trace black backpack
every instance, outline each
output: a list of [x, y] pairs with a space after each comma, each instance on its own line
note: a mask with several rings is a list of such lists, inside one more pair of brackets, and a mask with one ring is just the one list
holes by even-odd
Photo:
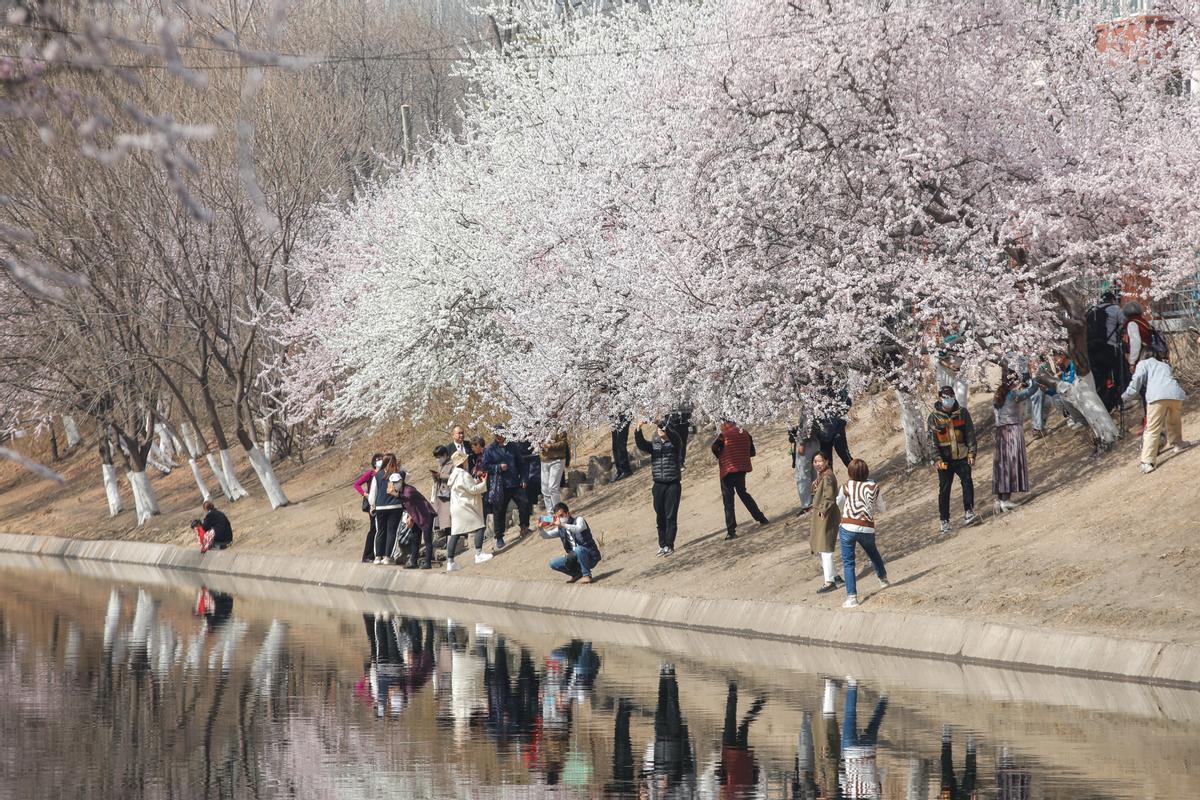
[[1165, 337], [1157, 328], [1152, 325], [1148, 325], [1148, 332], [1144, 346], [1158, 359], [1163, 360], [1169, 358], [1169, 346]]
[[1086, 324], [1087, 344], [1092, 347], [1097, 347], [1109, 344], [1108, 316], [1106, 309], [1110, 304], [1105, 303], [1093, 306], [1086, 311]]

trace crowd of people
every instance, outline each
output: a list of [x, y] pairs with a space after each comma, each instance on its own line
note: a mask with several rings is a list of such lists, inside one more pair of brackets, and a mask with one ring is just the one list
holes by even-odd
[[[469, 545], [475, 564], [485, 563], [507, 547], [510, 508], [516, 507], [518, 539], [538, 529], [542, 539], [558, 539], [564, 551], [548, 565], [577, 583], [592, 583], [602, 549], [588, 522], [562, 501], [562, 490], [573, 453], [565, 431], [538, 442], [510, 441], [503, 426], [493, 430], [490, 443], [455, 424], [449, 443], [434, 448], [429, 498], [414, 486], [393, 453], [376, 453], [354, 485], [370, 518], [362, 556], [366, 562], [430, 569], [436, 549], [445, 548], [446, 571], [461, 569], [459, 558]], [[844, 589], [846, 609], [859, 605], [856, 552], [861, 548], [883, 589], [889, 585], [886, 566], [877, 543], [877, 518], [886, 508], [881, 486], [870, 478], [870, 465], [852, 455], [847, 436], [848, 392], [828, 392], [820, 417], [803, 413], [788, 433], [801, 517], [808, 519], [811, 551], [819, 557], [822, 579], [818, 594]], [[1181, 410], [1184, 393], [1172, 370], [1165, 340], [1136, 301], [1119, 308], [1115, 294], [1107, 291], [1087, 315], [1088, 353], [1098, 392], [1111, 414], [1140, 397], [1145, 409], [1141, 471], [1153, 471], [1163, 441], [1175, 453], [1188, 446], [1182, 435]], [[1056, 408], [1070, 428], [1086, 426], [1086, 417], [1062, 396], [1065, 385], [1077, 380], [1076, 367], [1066, 356], [1036, 360], [1009, 353], [990, 401], [994, 424], [992, 479], [995, 515], [1017, 510], [1016, 495], [1030, 491], [1025, 423], [1029, 419], [1034, 437], [1046, 436], [1050, 408]], [[967, 405], [967, 384], [957, 372], [951, 334], [939, 356], [937, 393], [926, 421], [928, 457], [938, 476], [939, 534], [952, 534], [951, 498], [955, 481], [960, 485], [964, 527], [978, 524], [973, 470], [978, 456], [977, 426]], [[622, 415], [611, 424], [615, 481], [632, 474], [627, 442], [632, 427], [635, 448], [649, 458], [658, 557], [674, 555], [692, 410], [686, 405], [655, 421]], [[722, 499], [726, 541], [738, 539], [736, 499], [759, 526], [770, 522], [746, 485], [757, 451], [753, 436], [731, 419], [722, 419], [711, 445]], [[842, 481], [835, 470], [835, 455], [846, 471]]]

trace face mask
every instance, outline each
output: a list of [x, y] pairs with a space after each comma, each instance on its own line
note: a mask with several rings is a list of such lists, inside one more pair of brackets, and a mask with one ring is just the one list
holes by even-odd
[[374, 465], [375, 469], [379, 469], [382, 465], [382, 460], [375, 460]]
[[942, 409], [948, 411], [952, 410], [954, 407], [956, 401], [948, 399], [942, 399], [939, 404]]

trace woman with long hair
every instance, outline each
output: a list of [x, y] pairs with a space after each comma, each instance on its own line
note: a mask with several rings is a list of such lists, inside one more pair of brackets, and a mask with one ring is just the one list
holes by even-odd
[[812, 484], [811, 494], [812, 498], [810, 526], [810, 550], [820, 557], [824, 582], [817, 592], [824, 593], [835, 590], [841, 581], [834, 571], [833, 554], [837, 544], [841, 515], [837, 504], [838, 484], [830, 462], [823, 454], [817, 453], [811, 461], [817, 477]]
[[380, 467], [371, 479], [369, 494], [370, 512], [375, 519], [374, 556], [374, 564], [395, 564], [392, 554], [397, 531], [400, 524], [404, 509], [400, 499], [395, 493], [395, 488], [398, 483], [399, 468], [395, 455], [388, 452], [384, 457]]
[[1004, 365], [1000, 383], [993, 397], [993, 404], [995, 423], [995, 437], [993, 469], [993, 490], [996, 496], [995, 510], [997, 514], [1015, 510], [1018, 506], [1010, 500], [1013, 492], [1029, 492], [1026, 445], [1023, 427], [1023, 413], [1024, 401], [1038, 391], [1038, 384], [1032, 381], [1029, 386], [1022, 388], [1019, 375]]
[[367, 468], [354, 483], [354, 489], [362, 499], [363, 511], [367, 513], [369, 522], [361, 560], [365, 563], [372, 563], [374, 554], [374, 541], [376, 529], [375, 517], [370, 511], [370, 500], [368, 494], [371, 480], [374, 476], [376, 471], [382, 466], [383, 454], [375, 453], [370, 456]]
[[855, 564], [855, 548], [860, 545], [868, 556], [882, 588], [889, 587], [885, 565], [876, 545], [876, 515], [886, 509], [878, 483], [869, 479], [869, 467], [863, 459], [853, 458], [847, 467], [848, 479], [837, 495], [837, 503], [841, 511], [839, 542], [843, 566], [847, 597], [842, 607], [853, 608], [858, 606]]

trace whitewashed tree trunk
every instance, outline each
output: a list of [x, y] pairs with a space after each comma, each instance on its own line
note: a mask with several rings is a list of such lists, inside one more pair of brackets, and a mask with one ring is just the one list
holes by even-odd
[[220, 463], [228, 488], [227, 494], [232, 502], [249, 495], [248, 491], [241, 485], [236, 475], [232, 453], [227, 449], [220, 450]]
[[68, 448], [73, 448], [79, 445], [82, 441], [82, 437], [77, 424], [71, 415], [64, 415], [62, 419], [67, 439]]
[[185, 421], [182, 427], [183, 442], [180, 443], [188, 456], [188, 464], [204, 501], [210, 500], [212, 496], [204, 480], [196, 459], [200, 455], [198, 442]]
[[147, 456], [147, 465], [154, 468], [164, 475], [172, 473], [173, 467], [168, 461], [164, 460], [163, 455], [158, 445], [153, 445]]
[[273, 620], [265, 637], [259, 651], [250, 667], [251, 684], [260, 697], [269, 697], [272, 688], [280, 662], [281, 651], [288, 631], [287, 625], [277, 620]]
[[924, 410], [916, 397], [897, 388], [896, 393], [899, 402], [901, 422], [905, 437], [905, 446], [906, 462], [909, 467], [919, 466], [928, 460], [928, 444], [926, 430]]
[[145, 470], [138, 472], [128, 472], [127, 476], [134, 496], [138, 525], [142, 525], [151, 517], [160, 513], [156, 495]]
[[159, 456], [163, 462], [173, 467], [177, 465], [176, 457], [177, 453], [176, 441], [167, 426], [160, 422], [155, 424], [155, 429], [158, 440], [156, 447]]
[[1107, 448], [1117, 441], [1119, 432], [1116, 424], [1096, 391], [1093, 374], [1078, 375], [1074, 383], [1059, 382], [1057, 391], [1065, 401], [1078, 410], [1086, 421], [1094, 435], [1102, 447]]
[[198, 488], [204, 501], [212, 500], [212, 495], [203, 478], [197, 461], [193, 458], [189, 458], [188, 463]]
[[212, 472], [217, 480], [220, 490], [230, 502], [237, 500], [227, 481], [224, 472], [213, 453], [209, 452], [205, 456]]
[[110, 516], [115, 517], [123, 510], [123, 503], [120, 494], [116, 468], [111, 464], [102, 464], [102, 473], [104, 486], [110, 512]]
[[289, 502], [274, 472], [269, 460], [258, 446], [254, 445], [246, 451], [249, 459], [268, 497], [273, 509], [288, 505]]

